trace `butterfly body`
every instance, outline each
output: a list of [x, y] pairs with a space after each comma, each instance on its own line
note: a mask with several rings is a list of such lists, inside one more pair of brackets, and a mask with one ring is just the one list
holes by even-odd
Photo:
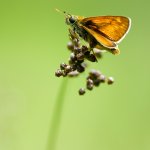
[[124, 37], [125, 37], [129, 30], [131, 25], [131, 19], [123, 16], [106, 16], [90, 17], [86, 18], [77, 16], [69, 15], [66, 18], [66, 23], [71, 26], [73, 31], [76, 33], [83, 39], [89, 43], [90, 49], [97, 48], [102, 50], [106, 50], [114, 54], [119, 54], [120, 52], [118, 48], [118, 45]]

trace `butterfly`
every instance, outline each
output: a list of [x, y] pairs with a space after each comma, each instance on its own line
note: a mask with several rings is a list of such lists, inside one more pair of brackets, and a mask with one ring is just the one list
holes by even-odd
[[65, 12], [64, 12], [66, 20], [66, 24], [70, 26], [74, 32], [78, 34], [81, 38], [88, 42], [89, 44], [90, 49], [97, 48], [101, 50], [105, 50], [110, 52], [113, 54], [119, 54], [120, 52], [119, 47], [118, 49], [118, 44], [122, 41], [129, 31], [131, 26], [131, 20], [129, 17], [119, 16], [105, 16], [87, 17], [87, 18], [79, 16], [71, 15]]

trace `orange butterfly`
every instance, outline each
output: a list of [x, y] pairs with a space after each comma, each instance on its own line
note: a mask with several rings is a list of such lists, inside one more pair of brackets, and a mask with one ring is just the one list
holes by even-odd
[[89, 43], [91, 51], [93, 48], [97, 48], [102, 50], [106, 50], [114, 54], [119, 54], [120, 52], [118, 48], [118, 45], [127, 34], [129, 32], [131, 25], [131, 19], [127, 17], [121, 16], [106, 16], [90, 17], [86, 18], [72, 15], [68, 14], [65, 11], [64, 13], [66, 17], [66, 23], [72, 27], [73, 31], [79, 35], [82, 38]]

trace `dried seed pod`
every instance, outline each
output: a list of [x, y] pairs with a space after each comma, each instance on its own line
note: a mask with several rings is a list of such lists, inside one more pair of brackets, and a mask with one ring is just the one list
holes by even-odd
[[94, 80], [88, 79], [86, 85], [86, 86], [88, 90], [92, 90], [94, 86], [93, 81]]
[[62, 73], [63, 73], [62, 76], [65, 77], [66, 77], [68, 73], [67, 72], [63, 70]]
[[79, 91], [79, 95], [84, 95], [86, 91], [85, 90], [84, 88], [80, 88]]
[[81, 53], [81, 48], [78, 47], [74, 47], [74, 53], [75, 55]]
[[77, 60], [84, 60], [84, 54], [81, 52], [76, 55]]
[[93, 50], [96, 57], [98, 58], [102, 58], [102, 51], [96, 48], [93, 49]]
[[69, 65], [73, 65], [74, 64], [74, 60], [73, 62], [70, 58], [68, 61]]
[[67, 64], [63, 63], [60, 64], [60, 69], [63, 70], [66, 68]]
[[93, 84], [88, 84], [87, 87], [88, 90], [92, 90], [94, 86]]
[[93, 82], [95, 86], [99, 86], [101, 82], [100, 78], [98, 78], [93, 81]]
[[87, 84], [93, 84], [93, 80], [89, 79], [87, 79]]
[[114, 83], [114, 78], [112, 77], [108, 77], [107, 83], [109, 84], [109, 85]]
[[92, 62], [96, 62], [97, 61], [96, 57], [92, 54], [91, 54], [87, 56], [86, 55], [86, 59]]
[[84, 54], [88, 51], [88, 47], [83, 45], [82, 45], [81, 49], [83, 54]]
[[[98, 49], [94, 48], [92, 51], [85, 45], [81, 45], [80, 43], [80, 39], [76, 32], [70, 29], [69, 28], [69, 32], [70, 42], [68, 42], [67, 47], [71, 52], [69, 60], [68, 59], [69, 65], [62, 63], [60, 65], [60, 69], [59, 69], [55, 72], [55, 76], [60, 77], [60, 76], [67, 77], [65, 76], [74, 77], [80, 75], [78, 74], [84, 72], [87, 65], [85, 62], [86, 59], [92, 62], [98, 61], [97, 60], [97, 58], [101, 58], [102, 56], [102, 51]], [[106, 81], [106, 77], [99, 71], [93, 69], [93, 70], [90, 71], [86, 81], [86, 88], [89, 90], [91, 90], [95, 87], [93, 86], [98, 86], [102, 83]], [[108, 85], [109, 84], [112, 84], [114, 81], [115, 80], [111, 77], [110, 76], [107, 80]], [[83, 95], [85, 94], [85, 90], [84, 88], [80, 88], [78, 92], [79, 92], [79, 95]]]
[[67, 45], [67, 48], [72, 51], [74, 50], [74, 45], [70, 40]]
[[84, 52], [85, 59], [86, 57], [87, 59], [90, 55], [90, 51], [88, 51]]
[[99, 71], [92, 69], [89, 73], [88, 79], [89, 78], [93, 80], [95, 80], [100, 77], [101, 74], [100, 71]]
[[72, 71], [68, 73], [68, 76], [71, 77], [75, 77], [79, 75], [79, 72], [77, 71]]
[[63, 74], [62, 70], [58, 69], [55, 73], [55, 76], [59, 77], [63, 75]]
[[90, 76], [94, 78], [96, 78], [100, 76], [101, 74], [101, 72], [94, 69], [92, 69], [89, 73]]
[[76, 68], [79, 73], [80, 71], [80, 73], [85, 71], [85, 68], [79, 64], [78, 66], [77, 64], [77, 68]]
[[79, 65], [80, 65], [85, 61], [83, 60], [77, 60], [76, 64]]
[[72, 71], [72, 69], [70, 65], [67, 65], [65, 69], [65, 72], [68, 73]]
[[78, 60], [77, 59], [74, 53], [71, 53], [70, 56], [70, 60], [74, 62], [74, 61]]
[[72, 66], [72, 71], [73, 71], [77, 70], [77, 66], [78, 65], [74, 64]]
[[104, 83], [106, 81], [106, 77], [104, 75], [100, 75], [100, 81]]

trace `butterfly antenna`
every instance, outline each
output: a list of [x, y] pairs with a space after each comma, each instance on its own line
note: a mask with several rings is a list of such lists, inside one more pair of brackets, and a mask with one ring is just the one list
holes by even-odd
[[56, 8], [55, 10], [60, 13], [64, 14], [66, 17], [70, 16], [72, 16], [64, 11], [62, 11]]

